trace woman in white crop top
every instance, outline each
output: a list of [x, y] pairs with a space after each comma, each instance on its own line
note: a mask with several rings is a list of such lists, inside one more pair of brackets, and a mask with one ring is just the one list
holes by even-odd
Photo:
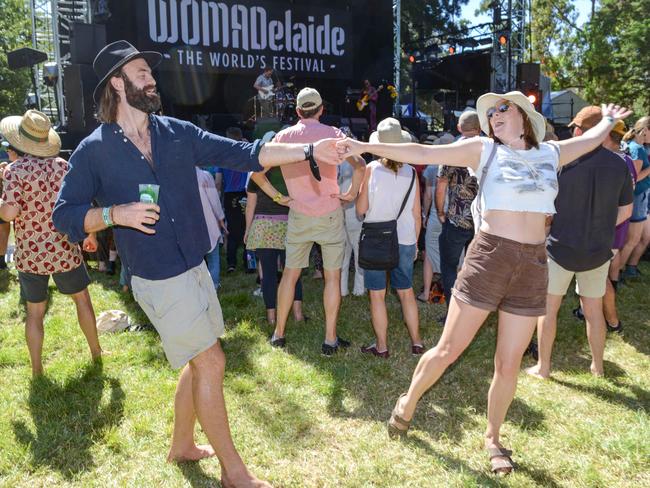
[[[548, 280], [545, 245], [545, 218], [554, 212], [554, 200], [557, 193], [557, 171], [563, 166], [598, 147], [617, 121], [625, 118], [631, 113], [624, 108], [612, 105], [602, 106], [602, 121], [579, 137], [552, 143], [542, 143], [545, 132], [545, 120], [521, 92], [511, 92], [506, 94], [489, 93], [480, 97], [476, 104], [481, 128], [490, 138], [475, 137], [444, 146], [429, 146], [417, 144], [372, 144], [349, 140], [339, 142], [339, 151], [346, 156], [367, 152], [396, 161], [424, 164], [434, 161], [453, 166], [467, 167], [476, 174], [479, 181], [484, 177], [481, 202], [482, 224], [469, 249], [463, 266], [454, 286], [444, 331], [437, 345], [423, 355], [416, 368], [408, 392], [399, 397], [388, 424], [389, 434], [405, 435], [420, 398], [464, 351], [490, 313], [498, 310], [499, 316], [494, 375], [488, 394], [488, 421], [485, 440], [493, 472], [503, 474], [513, 471], [512, 453], [500, 444], [500, 429], [515, 392], [521, 360], [535, 329], [538, 315], [544, 315]], [[483, 171], [494, 152], [485, 176]]]

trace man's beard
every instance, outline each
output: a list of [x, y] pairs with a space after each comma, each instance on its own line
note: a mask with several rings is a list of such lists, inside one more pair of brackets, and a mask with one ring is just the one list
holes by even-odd
[[136, 87], [130, 80], [126, 74], [122, 74], [122, 78], [124, 81], [126, 100], [128, 104], [132, 107], [148, 114], [156, 112], [161, 109], [161, 102], [159, 94], [155, 92], [147, 94], [147, 91], [152, 89], [155, 90], [155, 85], [147, 85], [141, 89]]

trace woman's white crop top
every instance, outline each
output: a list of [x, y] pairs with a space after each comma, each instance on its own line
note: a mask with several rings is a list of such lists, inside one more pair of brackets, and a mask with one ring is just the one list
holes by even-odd
[[[515, 150], [502, 144], [497, 144], [496, 154], [489, 167], [481, 192], [481, 209], [486, 210], [501, 210], [555, 214], [554, 201], [558, 192], [559, 146], [550, 143], [539, 143], [539, 149], [521, 150]], [[495, 144], [492, 139], [485, 137], [480, 137], [483, 146], [480, 162], [476, 171], [469, 168], [470, 173], [480, 182], [483, 169]]]

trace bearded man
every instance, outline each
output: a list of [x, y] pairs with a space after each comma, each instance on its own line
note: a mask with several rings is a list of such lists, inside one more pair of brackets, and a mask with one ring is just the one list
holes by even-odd
[[[341, 162], [333, 139], [320, 141], [312, 145], [234, 141], [208, 133], [185, 121], [154, 115], [162, 107], [151, 70], [161, 62], [161, 53], [139, 51], [126, 41], [117, 41], [105, 47], [96, 57], [93, 66], [99, 80], [94, 95], [102, 125], [82, 141], [70, 158], [70, 169], [65, 178], [53, 214], [54, 225], [74, 241], [81, 241], [87, 234], [113, 226], [117, 248], [130, 277], [134, 296], [159, 333], [166, 355], [173, 368], [183, 368], [176, 390], [174, 428], [168, 461], [196, 460], [217, 454], [222, 470], [222, 486], [270, 487], [247, 470], [231, 439], [222, 388], [226, 358], [218, 342], [225, 325], [213, 283], [203, 259], [210, 246], [195, 170], [195, 165], [218, 166], [240, 171], [261, 171], [267, 167], [302, 161], [312, 156], [325, 163], [336, 164]], [[196, 446], [193, 436], [197, 418], [211, 446]], [[93, 199], [100, 205], [97, 209], [92, 206]]]

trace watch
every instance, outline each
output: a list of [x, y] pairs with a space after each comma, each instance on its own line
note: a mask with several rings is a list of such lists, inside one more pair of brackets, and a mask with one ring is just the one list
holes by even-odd
[[[302, 149], [305, 154], [305, 159], [308, 160], [311, 155], [313, 155], [312, 151], [314, 146], [313, 145], [309, 144], [306, 144], [302, 146]], [[310, 145], [311, 145], [312, 149], [309, 148]]]

